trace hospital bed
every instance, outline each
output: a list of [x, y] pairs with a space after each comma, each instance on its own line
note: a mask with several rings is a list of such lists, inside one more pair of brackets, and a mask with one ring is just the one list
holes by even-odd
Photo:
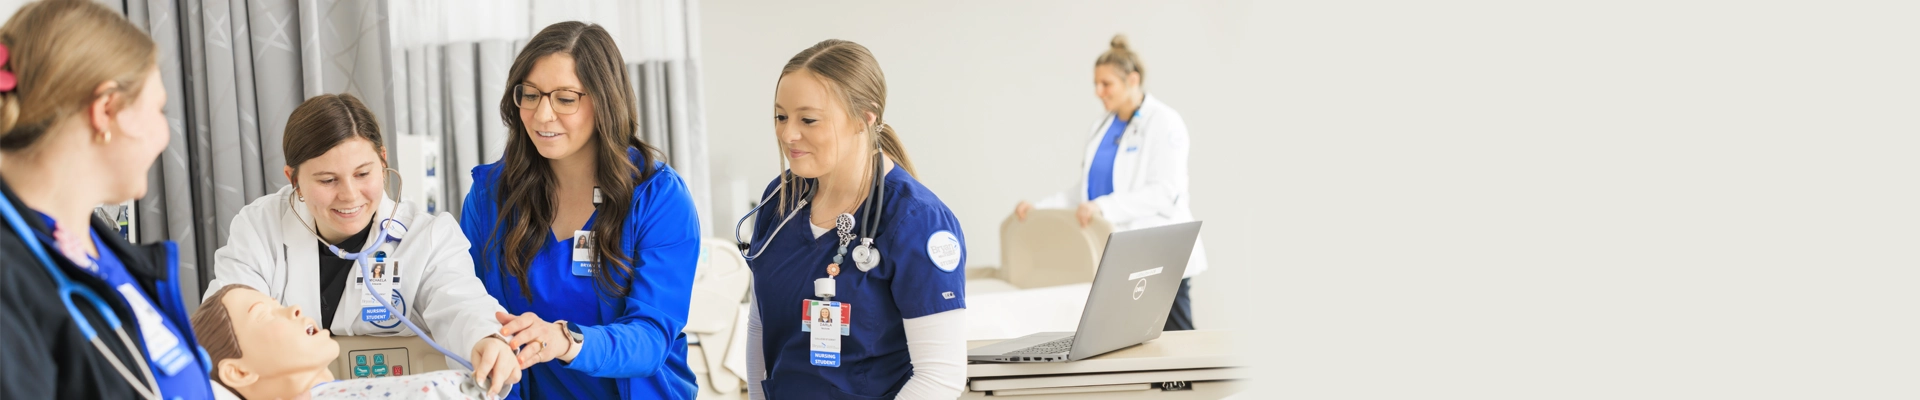
[[[746, 310], [751, 274], [732, 241], [722, 239], [709, 239], [704, 242], [696, 271], [687, 325], [683, 331], [688, 337], [689, 347], [687, 353], [689, 367], [696, 375], [702, 399], [744, 398]], [[448, 369], [456, 365], [416, 336], [375, 337], [367, 336], [334, 336], [342, 352], [329, 366], [336, 378], [345, 379], [407, 375]]]

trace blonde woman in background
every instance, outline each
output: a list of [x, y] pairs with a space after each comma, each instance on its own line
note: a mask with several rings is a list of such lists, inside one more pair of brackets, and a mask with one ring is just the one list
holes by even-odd
[[[1110, 43], [1110, 48], [1098, 57], [1094, 66], [1095, 94], [1106, 111], [1093, 125], [1086, 147], [1082, 170], [1073, 187], [1035, 202], [1022, 201], [1015, 208], [1016, 217], [1024, 221], [1029, 210], [1036, 208], [1074, 209], [1083, 228], [1095, 215], [1107, 219], [1118, 232], [1195, 221], [1190, 207], [1188, 163], [1190, 144], [1187, 128], [1179, 113], [1146, 92], [1143, 85], [1145, 69], [1138, 55], [1131, 50], [1124, 35], [1115, 35]], [[1193, 330], [1190, 295], [1190, 278], [1207, 270], [1203, 243], [1197, 240], [1165, 326], [1164, 330]]]

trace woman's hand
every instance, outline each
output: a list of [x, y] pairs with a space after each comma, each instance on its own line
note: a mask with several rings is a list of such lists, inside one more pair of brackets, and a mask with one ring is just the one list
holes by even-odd
[[512, 338], [509, 347], [517, 351], [519, 366], [526, 367], [539, 363], [550, 361], [569, 352], [572, 343], [564, 333], [559, 325], [544, 320], [532, 312], [524, 313], [516, 317], [503, 312], [496, 312], [496, 317], [503, 326], [500, 334]]
[[1028, 212], [1034, 207], [1028, 201], [1021, 201], [1016, 206], [1014, 211], [1019, 222], [1023, 222], [1026, 220]]
[[1076, 216], [1081, 227], [1086, 228], [1094, 217], [1102, 215], [1098, 204], [1091, 201], [1087, 201], [1080, 204], [1077, 210]]
[[470, 359], [474, 362], [474, 378], [481, 381], [483, 385], [488, 385], [488, 393], [497, 396], [502, 396], [502, 390], [508, 388], [522, 379], [521, 365], [506, 341], [500, 337], [489, 336], [476, 343]]

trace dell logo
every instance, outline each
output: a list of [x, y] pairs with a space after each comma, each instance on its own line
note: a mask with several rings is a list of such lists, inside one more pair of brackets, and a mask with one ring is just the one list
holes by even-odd
[[1143, 296], [1146, 289], [1147, 280], [1143, 279], [1139, 279], [1137, 283], [1133, 289], [1132, 296], [1132, 300], [1138, 300]]

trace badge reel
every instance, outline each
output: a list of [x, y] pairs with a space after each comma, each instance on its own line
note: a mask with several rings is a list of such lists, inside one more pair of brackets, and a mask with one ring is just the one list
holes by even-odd
[[847, 320], [850, 315], [851, 304], [831, 300], [836, 294], [835, 277], [841, 272], [840, 263], [844, 261], [848, 245], [853, 238], [852, 229], [855, 221], [852, 215], [842, 213], [835, 222], [839, 238], [838, 252], [831, 263], [826, 266], [827, 277], [814, 280], [815, 294], [823, 300], [803, 300], [802, 330], [810, 332], [810, 363], [815, 366], [840, 367], [841, 337], [850, 334], [850, 325]]

